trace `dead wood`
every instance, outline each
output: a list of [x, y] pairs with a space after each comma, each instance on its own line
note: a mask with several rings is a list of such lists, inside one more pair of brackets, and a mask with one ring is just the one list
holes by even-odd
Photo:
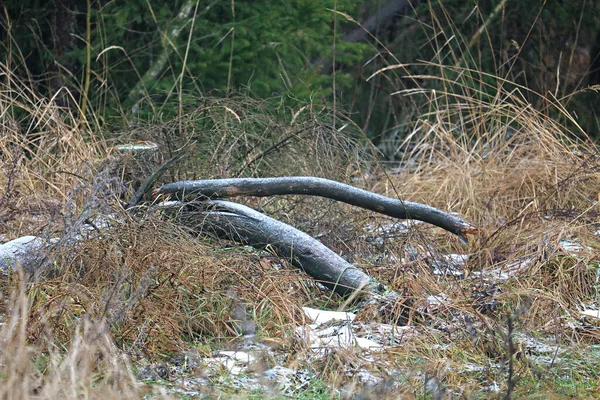
[[262, 197], [277, 195], [313, 195], [332, 199], [390, 216], [401, 219], [413, 219], [422, 221], [435, 225], [464, 238], [466, 234], [477, 234], [477, 228], [460, 218], [428, 205], [395, 199], [384, 196], [335, 181], [313, 177], [281, 177], [279, 178], [247, 178], [183, 181], [166, 184], [155, 190], [155, 194], [176, 194], [180, 199], [188, 195], [194, 195], [207, 198], [219, 198], [245, 195]]
[[167, 215], [175, 217], [177, 222], [191, 228], [198, 233], [211, 234], [259, 249], [265, 249], [274, 253], [281, 258], [290, 260], [293, 265], [305, 272], [314, 279], [342, 295], [346, 295], [361, 292], [361, 295], [373, 295], [386, 290], [384, 286], [374, 281], [366, 274], [348, 262], [317, 240], [305, 233], [287, 224], [269, 217], [244, 205], [222, 200], [185, 203], [177, 202], [169, 202], [160, 208], [167, 211]]

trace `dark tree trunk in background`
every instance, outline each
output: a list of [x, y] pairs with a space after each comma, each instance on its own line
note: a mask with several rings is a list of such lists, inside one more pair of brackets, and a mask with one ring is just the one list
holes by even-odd
[[67, 88], [74, 97], [79, 91], [68, 83], [70, 79], [65, 79], [65, 71], [69, 71], [74, 72], [74, 62], [67, 54], [75, 44], [77, 29], [77, 17], [79, 10], [85, 8], [78, 5], [83, 2], [76, 0], [53, 0], [54, 8], [50, 27], [52, 30], [52, 42], [54, 57], [54, 65], [50, 67], [52, 70], [49, 86], [51, 97], [60, 91], [59, 95], [55, 98], [56, 103], [62, 107], [70, 107], [74, 105], [72, 99], [69, 95], [63, 88]]
[[600, 84], [600, 32], [598, 32], [596, 36], [595, 44], [594, 45], [592, 51], [590, 55], [591, 61], [590, 67], [588, 75], [588, 85], [596, 85]]
[[344, 35], [343, 40], [347, 42], [357, 43], [368, 40], [369, 34], [373, 34], [380, 28], [389, 24], [396, 18], [400, 16], [405, 15], [420, 1], [418, 0], [392, 0], [378, 8], [374, 15], [373, 15], [360, 24], [363, 26], [356, 28]]
[[[360, 22], [360, 26], [358, 26], [343, 36], [343, 41], [351, 43], [355, 43], [368, 41], [371, 35], [376, 36], [379, 31], [393, 22], [397, 18], [407, 14], [421, 1], [419, 0], [391, 0], [378, 8], [374, 14], [365, 20]], [[314, 65], [320, 65], [323, 72], [328, 73], [332, 73], [333, 64], [331, 58], [319, 58]]]

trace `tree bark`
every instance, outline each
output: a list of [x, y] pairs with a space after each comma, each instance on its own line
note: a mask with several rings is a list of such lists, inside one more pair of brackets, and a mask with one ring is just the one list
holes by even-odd
[[218, 198], [245, 195], [263, 197], [267, 196], [288, 194], [320, 196], [340, 201], [396, 218], [420, 220], [435, 225], [464, 238], [466, 234], [477, 234], [477, 228], [460, 218], [449, 214], [433, 207], [421, 204], [387, 197], [335, 181], [312, 177], [283, 177], [281, 178], [243, 178], [187, 181], [183, 181], [166, 184], [155, 190], [155, 195], [162, 194], [176, 194], [180, 199], [189, 194], [209, 198]]
[[317, 281], [330, 288], [340, 295], [350, 295], [355, 293], [362, 296], [382, 293], [386, 287], [374, 281], [366, 274], [321, 243], [304, 232], [243, 205], [227, 201], [215, 200], [206, 202], [186, 203], [177, 202], [161, 207], [169, 215], [176, 218], [177, 222], [191, 228], [198, 233], [210, 234], [259, 249], [270, 250], [283, 259], [289, 259], [293, 265], [300, 269]]

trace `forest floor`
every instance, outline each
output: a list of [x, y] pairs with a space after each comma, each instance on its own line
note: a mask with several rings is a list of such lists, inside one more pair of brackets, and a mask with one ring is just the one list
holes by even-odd
[[[170, 124], [158, 123], [125, 134], [111, 142], [48, 107], [30, 116], [40, 129], [35, 139], [25, 137], [6, 120], [6, 139], [0, 145], [0, 244], [28, 234], [55, 241], [44, 261], [49, 268], [33, 279], [15, 271], [6, 276], [0, 290], [0, 393], [2, 398], [351, 398], [355, 399], [408, 398], [600, 398], [600, 203], [600, 157], [595, 144], [583, 136], [569, 135], [551, 119], [528, 108], [506, 103], [468, 108], [469, 118], [448, 118], [453, 109], [445, 109], [416, 122], [417, 131], [393, 165], [375, 161], [365, 143], [345, 139], [343, 130], [326, 128], [309, 109], [297, 110], [285, 125], [251, 115], [245, 105], [216, 103], [206, 114], [206, 108]], [[141, 140], [157, 142], [165, 160], [178, 143], [160, 132], [195, 126], [206, 117], [215, 130], [186, 149], [188, 156], [163, 181], [202, 177], [310, 175], [332, 178], [388, 196], [428, 204], [459, 215], [480, 229], [467, 243], [453, 235], [420, 222], [396, 220], [323, 199], [298, 196], [238, 200], [305, 231], [407, 299], [397, 306], [398, 315], [409, 308], [407, 320], [385, 316], [378, 320], [363, 318], [360, 305], [339, 297], [269, 252], [193, 234], [147, 207], [134, 214], [124, 212], [121, 202], [133, 193], [127, 185], [151, 167], [115, 150], [114, 143]], [[274, 134], [267, 138], [249, 135], [249, 128]]]

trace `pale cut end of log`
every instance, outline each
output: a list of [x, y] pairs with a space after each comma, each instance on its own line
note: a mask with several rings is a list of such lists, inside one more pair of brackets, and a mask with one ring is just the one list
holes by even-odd
[[479, 233], [479, 229], [474, 226], [470, 225], [470, 226], [464, 229], [463, 234], [464, 235], [468, 234], [473, 235], [475, 235]]

